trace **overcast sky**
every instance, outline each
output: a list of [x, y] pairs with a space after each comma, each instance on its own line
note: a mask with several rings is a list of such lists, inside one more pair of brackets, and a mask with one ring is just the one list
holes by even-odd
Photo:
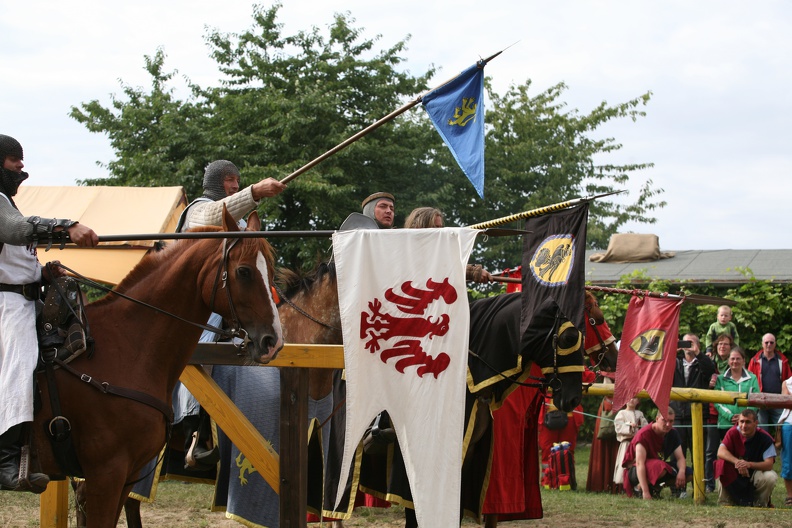
[[[654, 162], [655, 167], [634, 175], [633, 190], [647, 178], [663, 189], [668, 206], [656, 214], [657, 225], [633, 224], [623, 231], [658, 234], [662, 250], [792, 248], [789, 196], [792, 167], [792, 89], [792, 3], [781, 1], [746, 2], [714, 0], [646, 2], [636, 0], [568, 1], [503, 0], [496, 2], [450, 1], [290, 0], [280, 11], [285, 35], [315, 26], [325, 29], [336, 12], [349, 11], [368, 38], [381, 34], [380, 49], [409, 36], [406, 67], [415, 75], [423, 74], [430, 63], [438, 67], [437, 83], [470, 66], [477, 59], [516, 43], [486, 67], [497, 91], [503, 93], [509, 85], [531, 79], [533, 96], [562, 80], [570, 87], [562, 97], [568, 108], [587, 113], [603, 100], [613, 105], [652, 91], [646, 118], [610, 125], [601, 131], [624, 145], [619, 153], [596, 160], [601, 163]], [[239, 0], [139, 0], [135, 2], [0, 0], [0, 49], [3, 77], [0, 89], [0, 131], [22, 141], [30, 185], [73, 185], [76, 180], [106, 176], [96, 162], [110, 162], [113, 154], [106, 137], [91, 133], [68, 116], [71, 107], [96, 99], [108, 107], [111, 94], [121, 94], [120, 82], [148, 89], [150, 78], [143, 68], [145, 55], [153, 55], [159, 46], [168, 54], [165, 66], [203, 86], [218, 84], [219, 74], [203, 40], [208, 28], [237, 33], [251, 27], [252, 2]]]

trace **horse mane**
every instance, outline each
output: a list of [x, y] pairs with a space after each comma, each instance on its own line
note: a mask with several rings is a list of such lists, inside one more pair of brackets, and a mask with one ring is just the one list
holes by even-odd
[[[208, 239], [179, 239], [173, 244], [166, 245], [161, 249], [154, 249], [148, 252], [143, 258], [112, 291], [92, 304], [100, 306], [111, 301], [118, 296], [112, 296], [113, 292], [125, 293], [134, 285], [138, 284], [160, 267], [162, 261], [176, 258], [192, 246]], [[274, 269], [274, 253], [270, 244], [263, 238], [241, 238], [243, 256], [261, 249], [270, 268]], [[191, 229], [187, 232], [195, 233], [206, 232], [217, 232], [223, 229], [216, 226], [203, 226]]]
[[336, 269], [335, 264], [332, 260], [331, 262], [321, 262], [316, 265], [313, 270], [306, 273], [300, 272], [285, 268], [279, 268], [276, 274], [277, 282], [282, 284], [283, 294], [285, 297], [289, 298], [299, 293], [310, 291], [314, 285], [320, 282], [328, 275], [332, 281], [336, 279]]

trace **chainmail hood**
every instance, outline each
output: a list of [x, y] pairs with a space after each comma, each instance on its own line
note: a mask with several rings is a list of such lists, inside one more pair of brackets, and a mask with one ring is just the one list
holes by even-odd
[[229, 175], [240, 176], [240, 171], [232, 162], [225, 160], [217, 160], [212, 162], [206, 167], [203, 182], [204, 196], [216, 201], [226, 198], [226, 192], [223, 183], [225, 177]]
[[13, 156], [20, 159], [23, 159], [23, 150], [21, 144], [15, 139], [7, 135], [0, 134], [0, 161], [4, 162], [7, 156]]
[[392, 194], [385, 192], [378, 192], [370, 195], [362, 201], [362, 214], [374, 220], [380, 228], [384, 227], [376, 220], [375, 213], [375, 206], [383, 199], [388, 200], [395, 205], [395, 199]]
[[19, 185], [30, 176], [25, 172], [17, 172], [6, 169], [1, 165], [5, 162], [6, 157], [11, 156], [21, 159], [23, 158], [23, 150], [21, 144], [15, 139], [9, 136], [0, 134], [0, 192], [6, 195], [15, 207], [12, 197], [16, 195]]

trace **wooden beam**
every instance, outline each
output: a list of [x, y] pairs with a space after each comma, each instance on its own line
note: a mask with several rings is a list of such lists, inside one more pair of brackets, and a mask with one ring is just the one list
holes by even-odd
[[69, 480], [60, 480], [58, 481], [52, 481], [48, 484], [47, 488], [40, 496], [40, 524], [41, 528], [67, 528], [69, 510], [68, 506], [69, 488]]
[[306, 527], [308, 474], [307, 468], [308, 464], [308, 370], [304, 368], [285, 368], [280, 370], [281, 388], [280, 421], [280, 482], [281, 486], [280, 495], [279, 526], [283, 528], [302, 528]]
[[[266, 365], [257, 365], [257, 366], [322, 368], [339, 369], [344, 368], [343, 345], [322, 345], [286, 344], [276, 358]], [[236, 346], [231, 343], [199, 343], [191, 359], [190, 364], [212, 365], [216, 364], [231, 365], [251, 365], [249, 357], [245, 354], [239, 355]]]

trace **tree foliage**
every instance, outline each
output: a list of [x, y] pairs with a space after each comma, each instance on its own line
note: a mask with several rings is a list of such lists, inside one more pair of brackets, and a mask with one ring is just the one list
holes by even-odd
[[[279, 4], [271, 7], [254, 6], [252, 27], [241, 33], [208, 32], [205, 40], [221, 74], [216, 86], [199, 87], [186, 78], [189, 96], [178, 100], [173, 84], [178, 71], [166, 71], [164, 50], [144, 59], [152, 83], [148, 91], [122, 84], [122, 95], [112, 97], [110, 108], [95, 100], [73, 108], [71, 115], [93, 132], [108, 134], [116, 159], [104, 164], [109, 173], [106, 178], [87, 180], [83, 184], [147, 186], [183, 185], [191, 198], [200, 195], [203, 169], [213, 159], [229, 159], [240, 167], [245, 185], [267, 177], [281, 179], [426, 91], [435, 69], [412, 76], [403, 64], [406, 39], [378, 50], [378, 38], [366, 38], [349, 13], [337, 14], [325, 30], [313, 28], [285, 36], [277, 19]], [[263, 200], [259, 210], [268, 230], [336, 229], [350, 212], [360, 210], [360, 200], [372, 192], [388, 190], [397, 196], [397, 226], [414, 207], [432, 205], [444, 211], [448, 225], [466, 225], [578, 197], [622, 189], [629, 179], [651, 164], [599, 165], [593, 161], [622, 148], [614, 138], [596, 139], [598, 127], [611, 120], [642, 117], [651, 94], [612, 106], [603, 103], [587, 114], [566, 110], [561, 98], [566, 87], [562, 82], [532, 97], [530, 80], [499, 95], [488, 86], [485, 199], [481, 201], [421, 109], [410, 110], [293, 180], [279, 198]], [[606, 246], [609, 236], [627, 221], [654, 222], [649, 213], [664, 205], [650, 179], [644, 181], [637, 196], [628, 205], [607, 199], [593, 202], [589, 225], [589, 246], [600, 248]], [[473, 258], [493, 271], [520, 264], [520, 239], [510, 237], [480, 241]], [[307, 267], [326, 254], [329, 243], [320, 239], [277, 240], [280, 262], [291, 267]]]

